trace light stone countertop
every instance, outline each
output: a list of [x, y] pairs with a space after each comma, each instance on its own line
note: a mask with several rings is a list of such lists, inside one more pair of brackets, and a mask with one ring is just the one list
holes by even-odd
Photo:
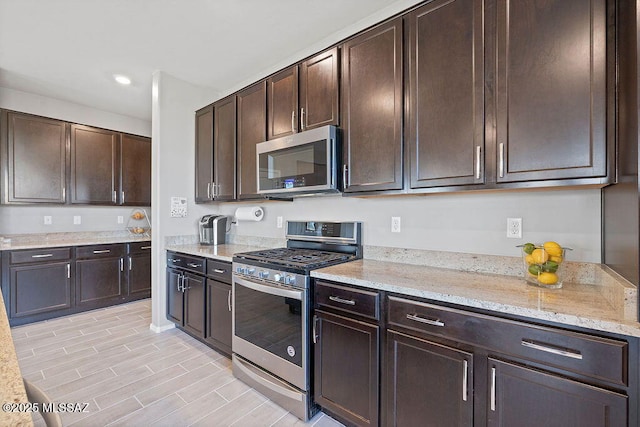
[[[26, 403], [28, 402], [13, 342], [3, 298], [0, 293], [0, 404], [11, 403]], [[5, 426], [19, 427], [33, 426], [32, 418], [29, 412], [6, 412], [0, 409], [0, 425]]]
[[597, 267], [596, 278], [601, 285], [564, 282], [562, 289], [545, 289], [528, 285], [523, 277], [472, 272], [402, 263], [364, 259], [312, 271], [312, 277], [335, 281], [367, 288], [381, 290], [474, 308], [509, 314], [601, 331], [631, 336], [640, 337], [640, 324], [637, 320], [637, 298], [626, 301], [624, 296], [627, 289], [622, 278], [605, 266]]
[[3, 239], [0, 239], [0, 250], [12, 250], [31, 249], [89, 245], [98, 244], [108, 244], [150, 241], [152, 237], [141, 235], [133, 235], [125, 231], [82, 232], [51, 233], [35, 234], [11, 235], [5, 235]]
[[232, 262], [232, 257], [237, 253], [247, 252], [264, 249], [264, 247], [241, 244], [224, 244], [212, 246], [196, 244], [167, 244], [164, 249], [212, 259], [223, 261]]

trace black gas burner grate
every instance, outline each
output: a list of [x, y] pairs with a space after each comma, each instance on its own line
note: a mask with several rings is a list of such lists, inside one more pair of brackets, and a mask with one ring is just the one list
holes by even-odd
[[355, 258], [353, 255], [336, 252], [309, 249], [287, 248], [278, 248], [274, 249], [265, 250], [236, 254], [247, 260], [252, 260], [277, 264], [298, 266], [307, 269], [318, 268], [324, 266], [341, 262], [345, 262]]

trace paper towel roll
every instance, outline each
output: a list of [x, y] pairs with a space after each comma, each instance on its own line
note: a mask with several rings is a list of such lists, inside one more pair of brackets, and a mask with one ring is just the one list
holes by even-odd
[[236, 209], [235, 216], [238, 221], [261, 221], [264, 216], [264, 210], [260, 207], [241, 207]]

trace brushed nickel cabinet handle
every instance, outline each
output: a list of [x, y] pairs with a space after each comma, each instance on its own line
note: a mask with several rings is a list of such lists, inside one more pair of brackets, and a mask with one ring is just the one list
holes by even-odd
[[220, 274], [224, 274], [225, 272], [225, 270], [219, 269], [214, 269], [214, 272]]
[[492, 366], [491, 371], [491, 378], [490, 399], [490, 407], [491, 411], [495, 411], [496, 409], [496, 368]]
[[430, 325], [435, 326], [442, 327], [446, 326], [444, 325], [446, 324], [438, 319], [435, 320], [422, 317], [415, 314], [407, 314], [406, 317], [409, 321], [410, 320]]
[[231, 300], [232, 292], [230, 289], [228, 292], [228, 311], [230, 312], [232, 311], [232, 307]]
[[301, 108], [300, 118], [301, 126], [301, 130], [304, 130], [305, 128], [305, 114], [304, 107]]
[[110, 253], [110, 250], [94, 250], [93, 253], [96, 254]]
[[196, 268], [202, 267], [202, 264], [190, 263], [187, 264], [189, 267]]
[[527, 340], [522, 340], [521, 345], [525, 347], [554, 354], [575, 359], [582, 360], [583, 356], [579, 351], [573, 351], [568, 349], [564, 349], [558, 348], [552, 346], [540, 344], [533, 341]]
[[211, 193], [211, 184], [209, 181], [207, 184], [207, 199], [211, 199], [212, 198]]
[[125, 201], [125, 192], [123, 191], [121, 191], [121, 202], [124, 203]]
[[314, 314], [312, 326], [312, 331], [313, 343], [316, 344], [317, 342], [318, 335], [317, 334], [317, 326], [318, 316]]
[[117, 195], [117, 191], [114, 190], [112, 194], [112, 202], [115, 203], [116, 203]]
[[467, 401], [467, 391], [468, 371], [468, 364], [467, 360], [463, 360], [463, 378], [462, 397], [463, 401]]
[[70, 265], [71, 264], [67, 263], [66, 268], [67, 275], [67, 279], [70, 279]]
[[123, 272], [124, 270], [124, 262], [123, 258], [120, 258], [119, 262], [120, 264], [120, 271]]
[[51, 257], [54, 255], [52, 254], [39, 254], [37, 255], [32, 255], [32, 258], [46, 258]]
[[347, 179], [348, 177], [348, 168], [347, 164], [344, 164], [343, 167], [343, 186], [345, 189], [347, 188], [349, 184]]
[[129, 271], [132, 271], [132, 258], [130, 255], [128, 258], [128, 267]]
[[476, 179], [480, 179], [481, 158], [481, 146], [477, 146], [476, 149]]
[[499, 146], [499, 177], [504, 177], [504, 143], [500, 143]]
[[140, 251], [141, 250], [151, 249], [151, 246], [144, 246], [140, 247]]
[[354, 306], [356, 305], [356, 301], [355, 301], [351, 299], [349, 300], [341, 298], [337, 296], [329, 296], [329, 300], [343, 304]]
[[66, 187], [63, 187], [62, 190], [62, 199], [65, 200], [66, 200]]
[[295, 109], [291, 114], [291, 131], [294, 132], [295, 132]]
[[168, 261], [175, 263], [181, 262], [181, 259], [179, 259], [169, 258]]

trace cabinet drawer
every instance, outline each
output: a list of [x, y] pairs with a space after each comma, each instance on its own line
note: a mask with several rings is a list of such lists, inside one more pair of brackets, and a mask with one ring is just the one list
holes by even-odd
[[206, 260], [207, 276], [208, 276], [224, 283], [231, 284], [232, 270], [231, 263], [209, 259]]
[[71, 248], [67, 247], [63, 248], [46, 248], [30, 250], [10, 251], [10, 264], [19, 264], [41, 262], [46, 262], [64, 260], [69, 260], [71, 257]]
[[199, 273], [204, 275], [206, 271], [206, 264], [204, 258], [187, 255], [182, 253], [173, 252], [167, 251], [167, 267], [179, 268]]
[[315, 294], [316, 306], [319, 308], [330, 308], [341, 311], [355, 314], [377, 320], [380, 318], [379, 313], [379, 293], [333, 284], [321, 281], [315, 282]]
[[389, 325], [422, 332], [452, 340], [459, 341], [482, 347], [505, 354], [518, 357], [549, 366], [621, 385], [627, 385], [628, 346], [627, 342], [545, 327], [478, 314], [390, 296], [388, 307], [388, 319]]
[[150, 253], [151, 249], [151, 242], [149, 241], [144, 241], [142, 242], [132, 242], [128, 243], [129, 247], [129, 253]]
[[119, 257], [123, 256], [125, 253], [125, 244], [107, 244], [105, 245], [100, 245], [82, 246], [76, 247], [76, 259], [92, 259], [96, 258]]

